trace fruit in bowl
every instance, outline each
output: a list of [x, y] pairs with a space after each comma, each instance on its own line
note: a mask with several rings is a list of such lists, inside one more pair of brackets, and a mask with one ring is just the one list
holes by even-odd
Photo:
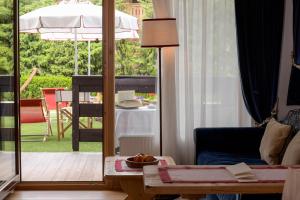
[[144, 158], [144, 154], [140, 153], [138, 154], [133, 157], [133, 161], [136, 162], [143, 162]]
[[152, 162], [156, 160], [154, 157], [154, 156], [141, 153], [138, 154], [133, 157], [133, 161], [138, 162]]
[[145, 155], [143, 158], [143, 162], [152, 162], [156, 160], [156, 158], [155, 158], [151, 155]]
[[140, 153], [136, 155], [127, 159], [126, 158], [126, 163], [128, 167], [135, 168], [141, 168], [146, 165], [157, 165], [159, 161], [159, 160], [154, 157], [154, 156], [141, 153]]

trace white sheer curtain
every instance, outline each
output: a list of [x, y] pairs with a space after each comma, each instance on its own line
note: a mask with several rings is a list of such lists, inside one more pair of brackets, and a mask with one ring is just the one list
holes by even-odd
[[[239, 77], [235, 22], [234, 0], [190, 0], [186, 1], [178, 0], [154, 0], [154, 5], [155, 11], [163, 12], [164, 9], [169, 15], [177, 18], [180, 45], [175, 55], [168, 55], [164, 52], [164, 61], [173, 59], [175, 63], [169, 62], [163, 62], [163, 110], [165, 110], [163, 117], [163, 121], [170, 120], [173, 127], [168, 126], [164, 127], [164, 139], [163, 143], [164, 149], [164, 154], [170, 154], [175, 157], [176, 161], [180, 163], [193, 163], [194, 157], [194, 152], [193, 129], [197, 127], [229, 127], [250, 126], [251, 119], [246, 110], [242, 98]], [[171, 104], [176, 104], [176, 114], [170, 114], [166, 111], [173, 109]], [[167, 81], [173, 78], [173, 83]], [[172, 90], [170, 84], [175, 84]], [[171, 78], [165, 78], [169, 76], [174, 76]]]

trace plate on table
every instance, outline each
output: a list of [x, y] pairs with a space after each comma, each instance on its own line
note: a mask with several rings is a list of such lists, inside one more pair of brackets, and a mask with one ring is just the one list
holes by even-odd
[[138, 109], [139, 107], [140, 106], [136, 107], [130, 107], [118, 105], [115, 106], [122, 109], [130, 109], [128, 110], [133, 109]]
[[135, 109], [140, 107], [143, 106], [142, 102], [140, 100], [136, 99], [132, 100], [128, 100], [122, 101], [117, 104], [118, 107], [126, 109]]

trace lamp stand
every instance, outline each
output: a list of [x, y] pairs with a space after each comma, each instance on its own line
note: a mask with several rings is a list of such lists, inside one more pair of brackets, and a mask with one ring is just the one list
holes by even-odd
[[158, 48], [159, 52], [159, 110], [160, 126], [160, 136], [159, 134], [160, 138], [160, 156], [162, 156], [162, 84], [161, 84], [162, 82], [161, 78], [162, 75], [161, 70], [162, 72], [161, 67], [161, 50], [162, 48], [160, 47]]
[[162, 145], [163, 141], [162, 132], [163, 132], [162, 128], [163, 122], [162, 124], [163, 119], [162, 114], [162, 72], [162, 59], [161, 61], [162, 53], [162, 47], [174, 47], [179, 46], [178, 34], [177, 33], [176, 18], [155, 18], [153, 19], [143, 19], [142, 30], [142, 34], [141, 47], [146, 48], [158, 48], [159, 60], [158, 72], [159, 76], [159, 100], [159, 104], [160, 130], [160, 154], [162, 157], [163, 153]]

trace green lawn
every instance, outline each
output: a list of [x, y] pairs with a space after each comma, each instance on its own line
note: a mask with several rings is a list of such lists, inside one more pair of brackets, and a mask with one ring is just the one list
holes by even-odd
[[[52, 126], [53, 136], [49, 136], [47, 140], [48, 141], [42, 142], [43, 141], [35, 142], [23, 142], [21, 143], [21, 147], [23, 152], [72, 152], [72, 128], [71, 126], [65, 134], [65, 138], [64, 138], [59, 141], [57, 139], [57, 127], [56, 123], [57, 123], [55, 118], [53, 118], [52, 121]], [[37, 124], [22, 124], [21, 127], [21, 134], [23, 135], [45, 133], [46, 129], [46, 127], [45, 123], [39, 123]], [[80, 142], [80, 152], [102, 152], [102, 143], [100, 142]], [[26, 136], [28, 137], [23, 137], [21, 138], [25, 140], [32, 139], [42, 139], [42, 136], [36, 137]], [[101, 127], [101, 123], [94, 120], [93, 128]]]

